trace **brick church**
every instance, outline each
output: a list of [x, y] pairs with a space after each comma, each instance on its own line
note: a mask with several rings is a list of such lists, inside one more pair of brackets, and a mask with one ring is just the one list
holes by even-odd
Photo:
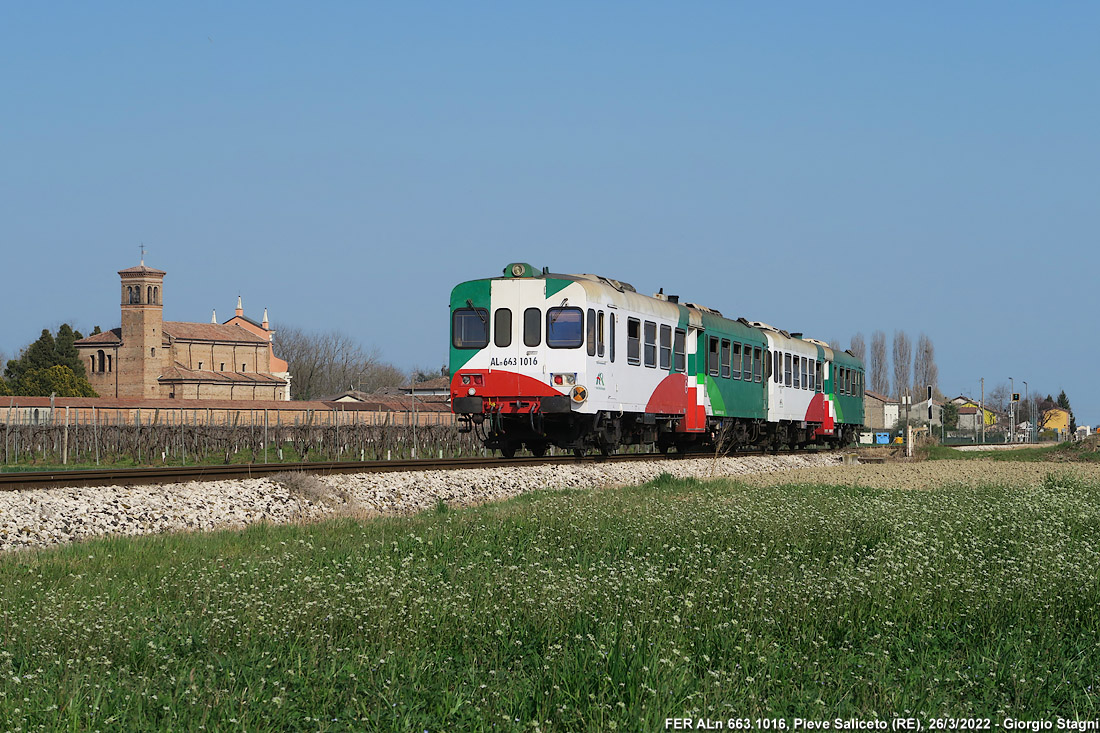
[[270, 330], [266, 310], [261, 323], [245, 318], [239, 297], [235, 316], [224, 323], [198, 323], [167, 321], [162, 320], [164, 271], [146, 267], [143, 260], [141, 265], [119, 271], [121, 282], [121, 326], [77, 341], [75, 345], [86, 366], [89, 382], [101, 397], [144, 399], [197, 399], [279, 401], [290, 399], [290, 378], [287, 362], [274, 356], [272, 346], [274, 331]]

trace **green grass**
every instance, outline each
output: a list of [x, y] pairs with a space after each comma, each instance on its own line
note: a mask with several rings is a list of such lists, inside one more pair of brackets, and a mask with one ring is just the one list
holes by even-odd
[[985, 460], [1038, 462], [1043, 461], [1070, 461], [1093, 462], [1100, 461], [1100, 444], [1092, 440], [1082, 442], [1065, 442], [1054, 445], [1030, 448], [1020, 448], [1005, 450], [989, 450], [961, 451], [951, 446], [931, 445], [920, 450], [926, 451], [926, 458], [933, 460]]
[[254, 527], [242, 532], [112, 539], [0, 558], [0, 717], [12, 729], [206, 730], [664, 730], [665, 717], [1000, 716], [1024, 718], [1100, 717], [1100, 488], [1055, 475], [1029, 491], [999, 488], [899, 491], [810, 486], [751, 489], [735, 483], [661, 479], [639, 488], [596, 492], [540, 492], [476, 509], [456, 510], [440, 505], [410, 520], [333, 521], [306, 527]]

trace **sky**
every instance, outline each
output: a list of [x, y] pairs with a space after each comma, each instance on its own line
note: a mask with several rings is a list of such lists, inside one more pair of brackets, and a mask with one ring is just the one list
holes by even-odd
[[522, 261], [557, 272], [593, 272], [741, 316], [830, 341], [899, 330], [933, 339], [943, 393], [972, 395], [1013, 378], [1018, 392], [1067, 393], [1079, 424], [1100, 424], [1095, 288], [1100, 177], [1100, 3], [743, 3], [725, 2], [386, 3], [6, 3], [0, 11], [0, 269], [5, 289], [0, 346], [9, 359], [46, 329], [67, 321], [85, 332], [119, 325], [118, 270], [138, 264], [142, 244], [147, 265], [165, 270], [165, 320], [227, 320], [241, 294], [247, 316], [301, 329], [342, 331], [402, 368], [436, 369], [447, 360], [449, 290], [460, 281], [499, 275], [507, 263]]

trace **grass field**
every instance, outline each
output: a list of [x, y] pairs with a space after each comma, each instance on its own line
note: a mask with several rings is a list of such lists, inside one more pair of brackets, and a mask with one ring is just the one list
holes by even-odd
[[750, 489], [734, 482], [660, 479], [642, 487], [594, 492], [542, 492], [471, 510], [440, 509], [408, 520], [340, 521], [304, 527], [255, 527], [243, 532], [107, 540], [0, 558], [0, 721], [13, 730], [556, 730], [663, 730], [666, 717], [983, 716], [1100, 718], [1100, 487], [1056, 474], [1026, 491], [993, 486], [920, 491], [791, 486]]

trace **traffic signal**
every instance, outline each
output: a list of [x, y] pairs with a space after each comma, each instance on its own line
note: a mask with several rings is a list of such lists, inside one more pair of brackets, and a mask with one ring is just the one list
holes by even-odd
[[1020, 394], [1018, 393], [1013, 393], [1012, 396], [1012, 401], [1015, 402], [1019, 402], [1020, 400]]

